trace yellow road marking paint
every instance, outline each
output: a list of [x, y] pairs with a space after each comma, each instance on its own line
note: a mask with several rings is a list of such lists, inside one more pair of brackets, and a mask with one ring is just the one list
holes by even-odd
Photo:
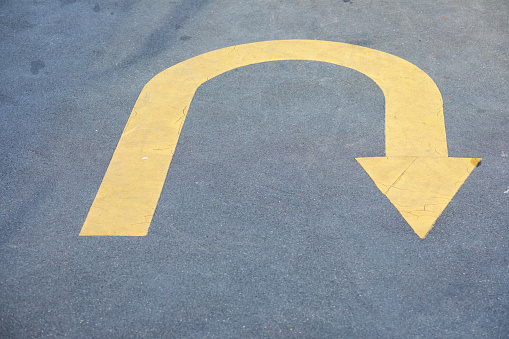
[[378, 187], [388, 198], [414, 230], [419, 237], [424, 238], [432, 227], [436, 220], [451, 200], [457, 191], [481, 159], [471, 158], [427, 157], [373, 157], [369, 158], [357, 158], [357, 160], [371, 177]]
[[441, 95], [435, 83], [427, 74], [409, 62], [390, 54], [359, 46], [336, 42], [308, 40], [281, 40], [244, 44], [212, 51], [187, 60], [169, 68], [157, 75], [146, 84], [136, 102], [80, 234], [84, 236], [143, 236], [147, 234], [188, 109], [198, 87], [215, 76], [239, 67], [264, 62], [284, 60], [307, 60], [331, 63], [356, 70], [371, 78], [383, 91], [386, 100], [385, 122], [386, 158], [357, 158], [358, 161], [421, 238], [425, 236], [466, 178], [480, 160], [475, 158], [448, 158], [446, 137]]

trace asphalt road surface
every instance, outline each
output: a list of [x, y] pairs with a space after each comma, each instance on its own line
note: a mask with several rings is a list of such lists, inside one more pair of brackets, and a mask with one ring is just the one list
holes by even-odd
[[[57, 337], [84, 338], [259, 338], [351, 338], [507, 338], [509, 334], [509, 95], [509, 2], [503, 0], [375, 1], [349, 0], [215, 0], [146, 1], [134, 0], [2, 0], [0, 6], [0, 336], [4, 338]], [[357, 162], [356, 157], [384, 157], [385, 96], [374, 80], [349, 68], [313, 61], [274, 61], [237, 68], [213, 78], [200, 87], [193, 98], [147, 237], [78, 236], [134, 105], [145, 84], [158, 73], [178, 63], [213, 50], [246, 43], [285, 39], [304, 39], [343, 42], [389, 53], [415, 64], [432, 78], [442, 93], [449, 157], [482, 158], [424, 239], [420, 238]]]

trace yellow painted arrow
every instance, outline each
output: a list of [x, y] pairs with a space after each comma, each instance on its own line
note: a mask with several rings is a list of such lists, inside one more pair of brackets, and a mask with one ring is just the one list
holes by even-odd
[[449, 158], [448, 154], [441, 94], [432, 79], [414, 65], [393, 55], [360, 46], [336, 42], [307, 40], [283, 40], [244, 44], [208, 52], [175, 65], [158, 74], [146, 84], [136, 102], [81, 231], [81, 236], [143, 236], [147, 234], [189, 106], [198, 87], [215, 76], [239, 67], [263, 62], [283, 60], [310, 60], [330, 63], [350, 68], [363, 73], [377, 83], [385, 95], [385, 119], [386, 157], [357, 158], [358, 161], [418, 235], [423, 239], [447, 205], [481, 158]]

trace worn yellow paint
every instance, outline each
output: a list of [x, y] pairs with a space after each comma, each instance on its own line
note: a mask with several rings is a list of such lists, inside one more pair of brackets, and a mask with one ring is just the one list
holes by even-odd
[[451, 200], [457, 191], [481, 159], [473, 158], [427, 157], [372, 157], [370, 158], [357, 158], [357, 160], [371, 177], [382, 193], [386, 195], [419, 237], [424, 238], [432, 227], [436, 220]]
[[382, 90], [386, 98], [385, 110], [386, 157], [357, 159], [382, 191], [395, 206], [420, 237], [424, 237], [453, 196], [480, 159], [462, 158], [448, 158], [442, 100], [439, 90], [431, 78], [414, 65], [393, 55], [360, 46], [336, 42], [308, 40], [283, 40], [244, 44], [208, 52], [175, 65], [158, 74], [146, 84], [137, 100], [82, 229], [80, 235], [143, 236], [147, 234], [188, 109], [198, 87], [210, 79], [229, 70], [256, 63], [283, 60], [310, 60], [330, 63], [350, 68], [360, 72], [371, 78]]

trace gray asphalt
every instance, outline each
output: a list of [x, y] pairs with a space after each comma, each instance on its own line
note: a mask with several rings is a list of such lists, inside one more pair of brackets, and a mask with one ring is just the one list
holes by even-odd
[[[377, 1], [346, 0], [166, 1], [4, 0], [0, 2], [0, 332], [1, 338], [58, 337], [83, 338], [155, 337], [197, 338], [290, 337], [317, 338], [357, 337], [372, 338], [509, 338], [509, 253], [507, 231], [509, 227], [509, 95], [509, 3], [503, 0]], [[208, 51], [237, 44], [276, 39], [306, 39], [340, 41], [380, 50], [406, 59], [426, 72], [437, 84], [443, 96], [449, 155], [457, 157], [483, 157], [482, 165], [475, 169], [424, 240], [417, 236], [353, 158], [384, 155], [384, 95], [374, 82], [364, 75], [342, 67], [312, 62], [283, 61], [248, 66], [222, 74], [200, 87], [192, 103], [147, 237], [77, 237], [139, 92], [154, 75], [179, 62]]]

